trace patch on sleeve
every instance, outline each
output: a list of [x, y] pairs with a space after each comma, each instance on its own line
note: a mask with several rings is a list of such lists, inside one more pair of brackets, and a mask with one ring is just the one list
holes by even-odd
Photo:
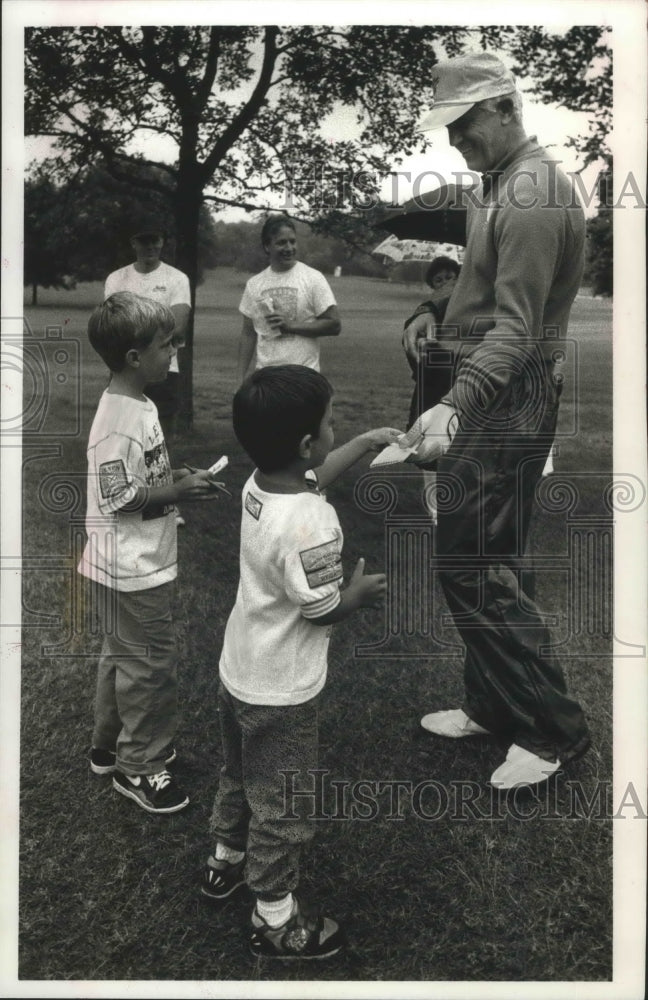
[[100, 465], [99, 470], [99, 482], [101, 495], [103, 499], [113, 498], [121, 493], [130, 486], [125, 466], [123, 460], [115, 460]]
[[249, 492], [246, 494], [244, 506], [246, 510], [258, 521], [260, 516], [263, 505], [260, 501]]
[[337, 541], [334, 540], [301, 552], [300, 558], [310, 589], [316, 589], [323, 585], [343, 578], [340, 549]]

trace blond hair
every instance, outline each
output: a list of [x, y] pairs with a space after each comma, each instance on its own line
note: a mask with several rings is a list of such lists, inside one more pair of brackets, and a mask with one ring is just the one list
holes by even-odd
[[169, 333], [175, 328], [175, 317], [168, 307], [153, 300], [127, 291], [114, 293], [92, 312], [88, 324], [88, 337], [91, 345], [113, 372], [121, 372], [126, 364], [126, 353], [133, 348], [145, 348], [152, 342], [159, 329], [165, 334]]

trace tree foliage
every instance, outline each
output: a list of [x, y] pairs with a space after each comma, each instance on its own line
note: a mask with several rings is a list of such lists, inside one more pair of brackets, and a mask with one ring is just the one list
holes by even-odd
[[[553, 36], [539, 28], [520, 29], [398, 25], [298, 26], [36, 27], [26, 29], [26, 131], [55, 138], [58, 152], [50, 168], [62, 178], [101, 159], [113, 177], [167, 199], [175, 220], [178, 266], [188, 274], [194, 296], [197, 277], [199, 214], [203, 201], [258, 209], [271, 204], [278, 193], [285, 193], [290, 214], [315, 223], [322, 230], [357, 238], [357, 222], [348, 219], [377, 197], [380, 181], [404, 156], [427, 146], [415, 125], [431, 97], [432, 68], [439, 58], [479, 46], [509, 50], [535, 82], [538, 95], [581, 107], [585, 96], [596, 118], [607, 91], [596, 75], [603, 44], [598, 28], [575, 28], [565, 36]], [[184, 422], [191, 422], [192, 332], [190, 328], [184, 355]], [[142, 140], [160, 138], [174, 151], [168, 162], [143, 156]], [[340, 202], [350, 179], [363, 197]], [[338, 125], [348, 115], [358, 127], [343, 135]], [[584, 147], [585, 156], [594, 155], [594, 145]]]
[[547, 32], [539, 27], [503, 28], [492, 29], [497, 42], [504, 45], [517, 62], [513, 71], [524, 77], [528, 72], [533, 78], [533, 93], [540, 99], [555, 102], [570, 110], [588, 113], [589, 134], [569, 137], [568, 144], [576, 149], [582, 158], [582, 169], [592, 163], [600, 162], [597, 215], [587, 222], [586, 280], [590, 283], [594, 294], [611, 295], [613, 279], [613, 221], [611, 208], [612, 182], [612, 156], [609, 141], [612, 125], [613, 98], [612, 83], [612, 61], [608, 30], [595, 26], [578, 26], [560, 35], [548, 36]]
[[66, 221], [56, 185], [47, 177], [41, 176], [28, 181], [25, 190], [24, 213], [24, 286], [32, 288], [32, 304], [36, 305], [38, 287], [69, 288], [73, 286], [66, 252], [65, 225]]
[[588, 116], [589, 134], [570, 137], [567, 143], [575, 148], [583, 158], [583, 168], [601, 159], [607, 167], [611, 165], [611, 154], [608, 142], [612, 124], [613, 99], [612, 84], [612, 54], [610, 45], [609, 30], [601, 26], [574, 26], [563, 34], [552, 34], [543, 28], [535, 26], [485, 28], [485, 41], [504, 48], [515, 60], [513, 73], [532, 81], [532, 93], [537, 99], [555, 103], [572, 111], [585, 112]]
[[587, 220], [587, 244], [586, 248], [585, 281], [589, 283], [594, 295], [611, 296], [613, 291], [613, 207], [612, 209], [613, 179], [612, 169], [600, 173], [598, 184], [598, 210], [596, 216]]

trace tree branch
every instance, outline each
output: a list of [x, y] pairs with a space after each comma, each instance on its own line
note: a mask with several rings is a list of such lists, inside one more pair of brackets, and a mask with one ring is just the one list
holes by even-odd
[[269, 206], [254, 205], [234, 199], [229, 199], [214, 195], [204, 194], [202, 198], [206, 201], [209, 201], [224, 205], [224, 206], [237, 207], [241, 208], [247, 211], [260, 211], [269, 210]]
[[[340, 38], [348, 44], [348, 37], [343, 33], [330, 30], [326, 30], [318, 34], [314, 34], [311, 38], [310, 41], [318, 42], [325, 39], [334, 38]], [[300, 43], [300, 39], [296, 38], [277, 49], [278, 54], [283, 54], [289, 51]]]
[[191, 96], [187, 85], [181, 74], [172, 74], [164, 70], [156, 56], [154, 41], [156, 28], [148, 26], [142, 27], [143, 44], [141, 50], [127, 40], [119, 27], [107, 26], [104, 30], [113, 38], [119, 50], [129, 63], [136, 65], [140, 69], [144, 67], [152, 79], [164, 86], [174, 98], [178, 106], [184, 104]]
[[203, 184], [207, 183], [218, 164], [259, 111], [267, 94], [270, 85], [277, 56], [276, 40], [279, 30], [277, 26], [266, 26], [263, 62], [257, 83], [250, 98], [238, 114], [232, 120], [229, 125], [215, 143], [211, 151], [202, 165], [201, 172]]
[[196, 92], [196, 100], [201, 110], [205, 107], [210, 95], [216, 76], [220, 51], [221, 38], [218, 26], [212, 26], [210, 33], [209, 47], [206, 60], [205, 69], [200, 83]]

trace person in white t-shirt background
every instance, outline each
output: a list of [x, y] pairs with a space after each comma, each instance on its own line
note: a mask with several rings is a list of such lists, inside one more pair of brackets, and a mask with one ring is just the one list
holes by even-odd
[[[153, 215], [145, 215], [137, 218], [131, 229], [130, 244], [136, 256], [135, 262], [112, 272], [105, 281], [104, 300], [116, 292], [128, 291], [153, 300], [169, 308], [175, 317], [174, 340], [176, 351], [183, 345], [191, 308], [190, 287], [188, 277], [181, 271], [160, 259], [166, 239], [165, 227], [158, 217]], [[146, 387], [146, 394], [156, 405], [161, 426], [167, 443], [173, 438], [176, 428], [176, 417], [179, 406], [179, 368], [177, 352], [172, 359], [168, 374], [163, 382]], [[185, 521], [178, 510], [176, 517], [178, 526], [183, 526]]]
[[319, 371], [320, 348], [319, 337], [339, 335], [341, 327], [336, 301], [328, 282], [322, 274], [297, 259], [297, 239], [294, 223], [284, 215], [271, 215], [266, 219], [261, 232], [262, 245], [269, 259], [269, 266], [247, 281], [239, 308], [244, 317], [239, 347], [239, 378], [242, 382], [254, 362], [255, 369], [278, 364], [299, 364]]
[[[104, 300], [115, 292], [128, 291], [155, 300], [171, 309], [176, 323], [174, 333], [176, 349], [182, 346], [187, 327], [191, 304], [189, 279], [184, 273], [160, 259], [166, 238], [165, 227], [157, 217], [148, 216], [139, 219], [131, 229], [130, 244], [137, 258], [134, 262], [111, 273], [105, 281]], [[177, 353], [171, 363], [167, 377], [163, 383], [147, 387], [147, 394], [156, 404], [161, 424], [167, 442], [175, 430], [175, 418], [178, 408], [179, 365]]]

